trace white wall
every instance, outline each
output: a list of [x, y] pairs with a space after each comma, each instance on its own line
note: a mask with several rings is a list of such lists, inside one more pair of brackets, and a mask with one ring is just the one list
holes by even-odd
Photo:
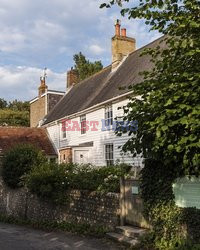
[[[93, 140], [93, 147], [86, 147], [89, 151], [89, 163], [99, 166], [106, 165], [104, 147], [106, 143], [113, 143], [114, 147], [114, 161], [124, 162], [128, 164], [133, 164], [137, 165], [141, 164], [141, 158], [135, 158], [133, 159], [131, 155], [122, 153], [120, 148], [118, 147], [123, 145], [128, 139], [128, 136], [126, 135], [119, 137], [115, 135], [114, 131], [110, 130], [110, 131], [101, 131], [102, 125], [102, 119], [104, 119], [105, 111], [104, 107], [102, 107], [97, 110], [92, 112], [86, 113], [86, 120], [90, 122], [91, 121], [99, 121], [98, 131], [93, 131], [92, 132], [90, 128], [83, 136], [80, 131], [67, 131], [66, 139], [62, 139], [61, 133], [61, 124], [55, 125], [47, 128], [52, 141], [57, 149], [66, 147], [72, 147], [74, 151], [81, 143], [92, 142]], [[119, 102], [112, 104], [113, 110], [113, 117], [119, 116], [123, 114], [123, 110], [118, 110], [118, 107], [121, 107], [127, 104], [127, 99]], [[70, 121], [76, 121], [80, 124], [80, 117], [76, 117]]]

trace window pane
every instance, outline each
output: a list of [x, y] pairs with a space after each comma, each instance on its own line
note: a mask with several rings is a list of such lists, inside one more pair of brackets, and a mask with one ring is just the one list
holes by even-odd
[[108, 166], [113, 165], [114, 161], [113, 160], [113, 144], [106, 144], [105, 147], [105, 157], [106, 163]]
[[83, 115], [81, 116], [80, 117], [81, 130], [81, 134], [85, 134], [86, 132], [86, 115]]
[[105, 126], [109, 126], [113, 124], [113, 115], [112, 106], [111, 105], [106, 107], [105, 108]]

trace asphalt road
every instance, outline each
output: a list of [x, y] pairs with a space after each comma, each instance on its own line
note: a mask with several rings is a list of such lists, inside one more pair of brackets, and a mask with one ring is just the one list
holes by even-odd
[[112, 242], [106, 240], [80, 236], [69, 233], [59, 232], [48, 232], [37, 230], [27, 227], [8, 224], [0, 223], [0, 250], [60, 250], [68, 249], [72, 250], [76, 249], [85, 250], [95, 250], [93, 249], [102, 250], [116, 250], [121, 249]]

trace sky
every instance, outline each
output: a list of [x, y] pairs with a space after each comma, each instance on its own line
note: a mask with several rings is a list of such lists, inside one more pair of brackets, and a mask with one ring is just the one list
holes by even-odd
[[16, 99], [26, 101], [33, 99], [37, 95], [37, 91], [42, 73], [44, 68], [47, 68], [47, 84], [49, 89], [65, 91], [66, 87], [66, 73], [74, 64], [73, 55], [81, 51], [90, 61], [101, 60], [104, 66], [111, 64], [111, 38], [114, 34], [114, 24], [116, 19], [120, 19], [123, 27], [127, 29], [127, 35], [136, 39], [137, 49], [160, 37], [156, 32], [149, 32], [149, 28], [140, 20], [124, 18], [120, 17], [120, 9], [116, 7], [109, 9], [100, 9], [99, 7], [103, 0], [13, 0], [0, 0], [0, 97], [10, 101]]

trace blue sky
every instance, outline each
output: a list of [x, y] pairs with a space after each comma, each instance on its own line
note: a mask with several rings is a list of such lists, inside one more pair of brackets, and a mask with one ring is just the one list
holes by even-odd
[[149, 32], [143, 21], [137, 20], [128, 20], [128, 18], [122, 18], [117, 7], [110, 9], [99, 9], [99, 5], [104, 1], [102, 0], [27, 0], [0, 0], [0, 97], [9, 100], [17, 99], [22, 100], [29, 100], [36, 96], [40, 78], [43, 68], [47, 66], [47, 83], [50, 89], [61, 90], [65, 90], [66, 84], [66, 71], [74, 64], [72, 56], [80, 51], [88, 58], [92, 61], [100, 59], [105, 67], [111, 63], [111, 38], [114, 34], [114, 23], [117, 18], [122, 20], [122, 27], [127, 28], [127, 35], [136, 38], [138, 48], [156, 39], [159, 35], [154, 32]]

